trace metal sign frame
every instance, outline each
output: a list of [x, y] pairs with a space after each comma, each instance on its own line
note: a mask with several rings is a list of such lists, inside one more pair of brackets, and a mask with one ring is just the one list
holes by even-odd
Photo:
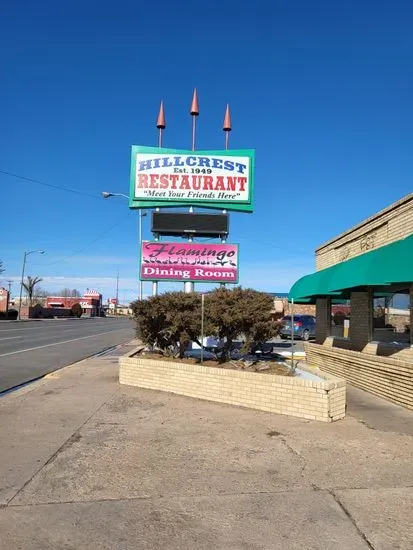
[[[194, 151], [154, 147], [138, 146], [133, 145], [131, 153], [131, 162], [129, 208], [134, 209], [198, 206], [203, 208], [244, 212], [249, 213], [253, 212], [254, 172], [255, 166], [255, 151], [251, 149]], [[209, 192], [209, 186], [201, 192], [190, 189], [190, 185], [194, 185], [190, 179], [198, 176], [205, 178], [216, 178], [215, 186], [221, 186]], [[177, 179], [186, 177], [185, 186], [178, 188], [182, 197], [174, 199], [172, 189], [168, 189], [170, 175], [175, 175]], [[146, 177], [145, 182], [145, 190], [137, 197], [137, 176], [143, 175], [145, 170]], [[236, 162], [240, 157], [247, 161], [248, 165]], [[217, 198], [205, 198], [205, 195], [217, 194]], [[239, 192], [232, 188], [238, 183], [240, 188]], [[160, 176], [164, 176], [164, 182], [159, 182]], [[227, 189], [224, 183], [225, 176], [227, 180]], [[193, 196], [185, 197], [190, 191]], [[161, 174], [163, 169], [168, 174]], [[201, 180], [196, 180], [199, 186]], [[242, 199], [236, 197], [242, 195]]]

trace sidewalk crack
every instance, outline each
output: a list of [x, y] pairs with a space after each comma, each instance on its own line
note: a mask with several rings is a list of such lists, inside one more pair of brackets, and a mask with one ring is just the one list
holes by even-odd
[[287, 441], [285, 437], [281, 437], [280, 439], [281, 441], [289, 452], [290, 452], [299, 459], [302, 464], [300, 468], [300, 475], [303, 479], [304, 477], [304, 473], [307, 466], [307, 463], [303, 455], [302, 455], [291, 446]]
[[333, 490], [328, 490], [328, 491], [334, 499], [338, 505], [354, 526], [357, 532], [363, 540], [367, 545], [370, 550], [375, 550], [374, 546], [369, 540], [367, 536], [358, 525], [348, 509], [345, 506]]
[[74, 430], [74, 431], [53, 454], [49, 457], [45, 463], [40, 466], [34, 473], [17, 491], [3, 506], [6, 507], [12, 504], [12, 503], [16, 498], [40, 473], [46, 466], [55, 460], [57, 456], [67, 448], [80, 439], [80, 432], [85, 425], [90, 421], [92, 417], [98, 413], [120, 390], [120, 388], [115, 388], [117, 389], [89, 415], [83, 423]]

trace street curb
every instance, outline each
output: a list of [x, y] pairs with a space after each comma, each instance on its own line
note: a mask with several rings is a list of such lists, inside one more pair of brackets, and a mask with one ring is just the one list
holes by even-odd
[[[101, 352], [90, 355], [68, 365], [62, 367], [39, 377], [28, 381], [4, 391], [0, 393], [0, 400], [8, 398], [15, 398], [20, 397], [43, 386], [49, 380], [61, 378], [58, 373], [84, 362], [95, 358], [99, 358], [99, 354], [103, 354], [106, 350], [102, 350]], [[131, 340], [106, 349], [113, 351], [120, 347], [129, 345], [137, 338]]]
[[21, 320], [15, 319], [4, 319], [0, 320], [0, 322], [15, 323], [19, 323], [19, 324], [23, 323], [32, 322], [41, 322], [64, 321], [85, 321], [101, 319], [100, 317], [86, 317], [82, 318], [66, 317], [56, 317], [54, 318], [44, 318], [22, 319]]
[[20, 397], [42, 386], [46, 383], [45, 379], [47, 375], [41, 377], [25, 383], [19, 386], [6, 390], [0, 394], [0, 404], [2, 399], [11, 399], [15, 398]]

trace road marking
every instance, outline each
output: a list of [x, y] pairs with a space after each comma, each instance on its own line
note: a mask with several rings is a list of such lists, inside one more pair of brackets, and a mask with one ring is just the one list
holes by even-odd
[[0, 354], [0, 357], [3, 357], [21, 353], [23, 353], [35, 350], [59, 345], [71, 342], [90, 338], [110, 333], [117, 332], [125, 330], [126, 329], [116, 329], [118, 330], [108, 331], [104, 332], [82, 337], [54, 343], [41, 346], [34, 347], [2, 354]]
[[[42, 330], [46, 329], [44, 325], [40, 326], [38, 325], [35, 327], [22, 327], [18, 329], [0, 329], [0, 334], [4, 334], [8, 333], [12, 331], [17, 331], [23, 333], [23, 331], [25, 331], [30, 332], [38, 329]], [[64, 328], [68, 329], [68, 325], [65, 325]], [[53, 328], [57, 327], [59, 325], [53, 325]]]
[[0, 338], [0, 341], [12, 339], [19, 339], [23, 337], [21, 336], [15, 336], [17, 337], [12, 337]]
[[[17, 331], [21, 332], [24, 330], [33, 330], [36, 328], [44, 331], [45, 325], [38, 323], [31, 323], [31, 328], [29, 328], [25, 322], [26, 326], [21, 326], [21, 328], [10, 329], [4, 328], [0, 326], [0, 335], [4, 333], [5, 334], [6, 334], [13, 331]], [[60, 326], [67, 330], [71, 330], [73, 328], [78, 328], [77, 326], [75, 327], [74, 325], [70, 326], [68, 324], [64, 324], [60, 322], [55, 322], [57, 323], [53, 323], [53, 328]], [[102, 327], [105, 323], [101, 323]]]
[[23, 328], [15, 329], [5, 329], [1, 328], [0, 331], [0, 333], [7, 333], [13, 331], [20, 331], [25, 330], [23, 329], [27, 327], [21, 327]]
[[[64, 319], [46, 319], [40, 320], [18, 321], [4, 321], [0, 322], [0, 328], [3, 330], [19, 330], [23, 329], [44, 327], [46, 323], [47, 324], [55, 326], [66, 326], [69, 324], [77, 325], [79, 323], [88, 322], [95, 325], [102, 324], [108, 324], [106, 319], [94, 319], [90, 320], [82, 319], [75, 319], [77, 320], [68, 319], [62, 318]], [[7, 328], [11, 325], [15, 325], [15, 328]]]

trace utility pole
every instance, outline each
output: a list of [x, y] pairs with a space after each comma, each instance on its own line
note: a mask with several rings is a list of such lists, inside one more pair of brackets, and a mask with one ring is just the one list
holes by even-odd
[[27, 256], [34, 253], [44, 254], [46, 252], [42, 250], [34, 250], [30, 251], [24, 252], [23, 264], [22, 268], [22, 272], [20, 286], [19, 306], [18, 313], [18, 319], [20, 322], [21, 318], [21, 311], [22, 299], [23, 289], [25, 270]]
[[117, 314], [118, 304], [119, 286], [119, 269], [117, 272], [116, 295], [115, 314], [116, 316]]
[[[140, 208], [138, 218], [138, 251], [139, 255], [141, 254], [142, 242], [142, 218], [148, 215], [145, 211], [144, 213]], [[121, 193], [114, 193], [106, 191], [101, 192], [102, 197], [106, 199], [110, 197], [119, 196], [124, 198], [129, 199], [128, 195]], [[139, 299], [142, 300], [143, 298], [143, 281], [139, 281]]]

